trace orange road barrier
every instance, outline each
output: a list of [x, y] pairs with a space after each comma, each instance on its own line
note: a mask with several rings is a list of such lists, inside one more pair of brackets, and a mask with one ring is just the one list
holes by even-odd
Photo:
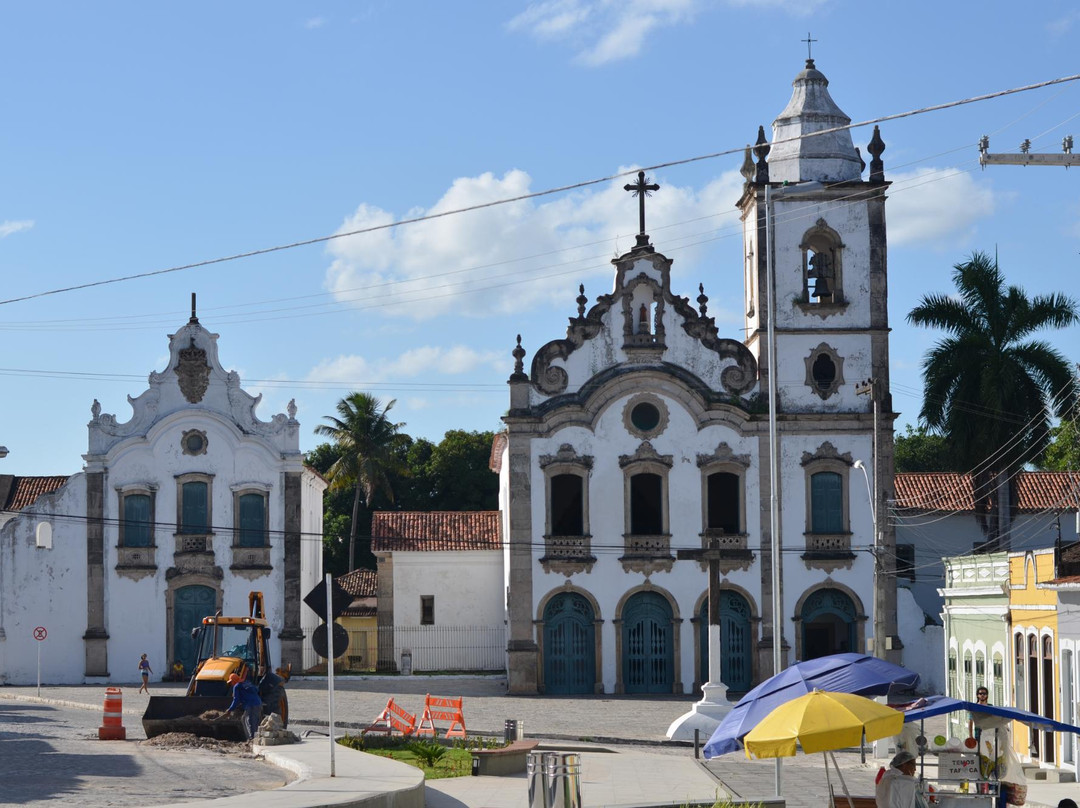
[[126, 740], [126, 731], [122, 721], [122, 688], [111, 687], [106, 689], [103, 714], [103, 723], [97, 732], [100, 740]]
[[396, 730], [406, 737], [416, 730], [416, 717], [401, 708], [390, 697], [385, 708], [371, 725], [362, 730], [362, 734], [370, 732], [381, 732], [389, 735]]
[[445, 737], [466, 737], [466, 732], [463, 714], [463, 698], [434, 697], [428, 694], [425, 701], [425, 707], [416, 734], [437, 737], [437, 731], [434, 725], [434, 720], [451, 721], [450, 727], [445, 731]]

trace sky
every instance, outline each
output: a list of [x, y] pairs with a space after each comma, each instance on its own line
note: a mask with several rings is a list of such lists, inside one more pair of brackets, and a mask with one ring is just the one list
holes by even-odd
[[[286, 2], [234, 0], [228, 3], [17, 3], [0, 12], [4, 126], [0, 127], [0, 445], [8, 447], [0, 474], [70, 474], [81, 470], [92, 401], [125, 422], [150, 373], [166, 369], [168, 336], [187, 321], [194, 291], [201, 323], [219, 336], [219, 357], [251, 393], [264, 395], [256, 415], [267, 421], [295, 397], [304, 451], [318, 444], [314, 429], [351, 390], [397, 401], [390, 414], [409, 435], [439, 441], [448, 429], [499, 430], [517, 333], [530, 356], [546, 342], [563, 337], [581, 283], [590, 301], [612, 289], [612, 258], [632, 247], [638, 212], [620, 173], [675, 162], [647, 173], [663, 187], [648, 202], [648, 230], [658, 250], [673, 259], [672, 290], [692, 298], [703, 282], [722, 337], [742, 339], [742, 249], [738, 213], [740, 151], [785, 108], [810, 46], [836, 103], [857, 122], [1079, 74], [1080, 10], [1065, 0], [1033, 4], [1018, 15], [1012, 2], [856, 3], [839, 0], [627, 0]], [[904, 317], [924, 294], [951, 292], [950, 269], [976, 250], [996, 253], [1007, 279], [1034, 295], [1060, 291], [1080, 300], [1080, 169], [978, 165], [978, 139], [989, 134], [991, 152], [1015, 152], [1025, 138], [1034, 152], [1060, 152], [1063, 136], [1080, 131], [1080, 81], [882, 123], [886, 175], [893, 405], [901, 426], [919, 418], [922, 357], [941, 334], [908, 326]], [[353, 231], [589, 182], [572, 190], [349, 236]], [[1080, 328], [1046, 335], [1073, 362], [1080, 360]], [[873, 127], [852, 131], [865, 156]]]

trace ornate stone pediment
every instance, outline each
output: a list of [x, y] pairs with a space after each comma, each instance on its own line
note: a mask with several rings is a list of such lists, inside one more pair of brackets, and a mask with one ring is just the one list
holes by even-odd
[[736, 455], [731, 448], [726, 442], [720, 442], [713, 453], [709, 454], [697, 454], [697, 466], [701, 468], [719, 463], [731, 463], [748, 469], [751, 464], [750, 454], [742, 454]]
[[540, 455], [539, 460], [540, 468], [543, 469], [555, 464], [564, 464], [580, 466], [587, 469], [592, 469], [593, 465], [593, 457], [588, 455], [578, 455], [576, 451], [571, 444], [565, 443], [560, 446], [557, 452], [553, 455]]
[[620, 469], [641, 462], [651, 462], [658, 463], [669, 468], [673, 467], [673, 455], [661, 455], [655, 450], [650, 441], [646, 440], [641, 443], [636, 452], [632, 455], [620, 455], [619, 460]]
[[854, 461], [850, 452], [839, 453], [835, 446], [829, 441], [824, 441], [814, 453], [807, 452], [803, 452], [801, 461], [801, 465], [804, 467], [814, 462], [825, 460], [833, 460], [841, 462], [849, 466], [853, 465]]

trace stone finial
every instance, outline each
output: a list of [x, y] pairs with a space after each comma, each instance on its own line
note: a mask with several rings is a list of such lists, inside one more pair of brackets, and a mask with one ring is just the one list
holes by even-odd
[[744, 160], [740, 169], [740, 173], [747, 182], [753, 182], [756, 174], [756, 171], [752, 157], [751, 148], [748, 144], [744, 152]]
[[765, 135], [763, 126], [759, 125], [758, 135], [756, 143], [753, 151], [757, 160], [757, 172], [755, 181], [759, 184], [767, 184], [769, 181], [769, 169], [767, 161], [767, 157], [771, 150], [771, 147], [768, 142]]
[[576, 299], [578, 310], [578, 317], [580, 318], [584, 317], [586, 307], [588, 300], [584, 293], [584, 284], [579, 284], [579, 295]]
[[298, 409], [294, 398], [291, 398], [286, 408], [287, 413], [290, 419], [295, 419], [296, 414]]
[[512, 352], [515, 360], [514, 371], [510, 378], [511, 382], [522, 381], [527, 381], [528, 377], [523, 370], [523, 359], [526, 353], [525, 349], [522, 346], [520, 333], [516, 339], [516, 346]]
[[873, 156], [871, 157], [869, 182], [885, 182], [883, 161], [881, 159], [881, 154], [885, 151], [886, 147], [880, 135], [879, 127], [875, 124], [871, 142], [867, 145], [868, 152]]
[[708, 297], [704, 294], [703, 283], [699, 283], [699, 296], [696, 298], [699, 305], [699, 310], [702, 317], [706, 317]]
[[91, 411], [93, 419], [97, 420], [100, 416], [101, 412], [101, 405], [99, 401], [95, 398], [92, 403], [91, 407]]

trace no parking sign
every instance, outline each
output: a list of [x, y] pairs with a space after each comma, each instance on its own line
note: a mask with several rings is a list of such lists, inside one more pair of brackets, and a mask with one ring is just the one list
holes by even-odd
[[[38, 626], [33, 629], [33, 637], [40, 643], [46, 639], [48, 633], [46, 628], [42, 626]], [[41, 666], [41, 646], [39, 643], [37, 656], [37, 694], [40, 698]]]
[[34, 628], [33, 633], [34, 638], [39, 641], [42, 641], [46, 639], [48, 633], [46, 627], [39, 626]]

